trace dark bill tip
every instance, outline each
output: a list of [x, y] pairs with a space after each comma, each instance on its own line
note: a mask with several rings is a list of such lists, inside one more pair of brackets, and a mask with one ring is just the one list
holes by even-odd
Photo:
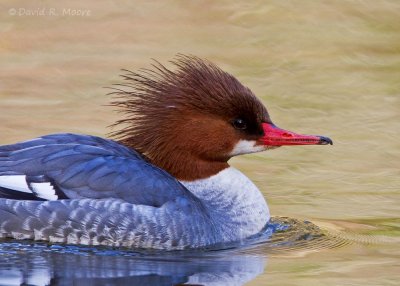
[[320, 139], [318, 143], [320, 145], [333, 145], [333, 141], [330, 138], [322, 136], [318, 136]]

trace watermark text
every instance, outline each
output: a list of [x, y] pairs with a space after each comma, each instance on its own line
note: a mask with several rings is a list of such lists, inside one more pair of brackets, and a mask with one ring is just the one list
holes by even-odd
[[44, 7], [32, 9], [33, 8], [25, 8], [22, 7], [18, 8], [11, 8], [7, 11], [10, 16], [23, 17], [37, 17], [41, 16], [58, 17], [88, 17], [92, 16], [92, 11], [89, 9], [67, 8], [50, 8]]

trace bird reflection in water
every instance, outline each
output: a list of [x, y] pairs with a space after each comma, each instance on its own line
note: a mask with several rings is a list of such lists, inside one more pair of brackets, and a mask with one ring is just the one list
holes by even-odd
[[40, 244], [11, 243], [0, 243], [0, 285], [107, 285], [242, 285], [253, 279], [264, 271], [266, 261], [265, 257], [240, 253], [234, 250], [197, 253], [151, 255], [107, 249], [98, 249], [73, 246], [63, 246]]

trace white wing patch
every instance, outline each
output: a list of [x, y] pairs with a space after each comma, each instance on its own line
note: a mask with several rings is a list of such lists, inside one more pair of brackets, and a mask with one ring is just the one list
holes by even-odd
[[28, 193], [32, 193], [26, 181], [26, 176], [24, 175], [13, 175], [9, 176], [0, 176], [0, 187], [1, 187], [17, 191]]
[[54, 188], [49, 182], [45, 182], [43, 183], [32, 183], [30, 184], [33, 191], [37, 197], [47, 200], [56, 200], [59, 198], [58, 197]]
[[0, 187], [15, 191], [32, 194], [37, 197], [46, 200], [58, 200], [58, 196], [54, 187], [50, 182], [32, 182], [28, 183], [25, 175], [11, 175], [7, 176], [0, 176]]

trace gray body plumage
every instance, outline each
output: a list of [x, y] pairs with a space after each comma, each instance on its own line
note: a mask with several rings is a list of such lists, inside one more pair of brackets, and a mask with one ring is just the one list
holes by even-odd
[[136, 205], [117, 199], [81, 199], [50, 201], [22, 201], [7, 199], [0, 199], [0, 237], [10, 237], [18, 239], [27, 239], [42, 240], [57, 243], [115, 246], [120, 247], [159, 249], [180, 249], [204, 247], [213, 244], [218, 240], [217, 235], [207, 215], [183, 199], [178, 199], [165, 204], [158, 208], [142, 205]]
[[[260, 192], [246, 177], [236, 170], [229, 168], [208, 179], [181, 183], [166, 172], [147, 162], [140, 154], [113, 141], [91, 136], [68, 134], [60, 134], [47, 136], [22, 143], [0, 147], [0, 237], [9, 237], [19, 239], [31, 239], [62, 243], [117, 246], [173, 250], [192, 248], [199, 248], [239, 241], [259, 232], [269, 220], [268, 208]], [[10, 182], [17, 182], [18, 187], [13, 189]], [[51, 192], [48, 197], [45, 192]]]

